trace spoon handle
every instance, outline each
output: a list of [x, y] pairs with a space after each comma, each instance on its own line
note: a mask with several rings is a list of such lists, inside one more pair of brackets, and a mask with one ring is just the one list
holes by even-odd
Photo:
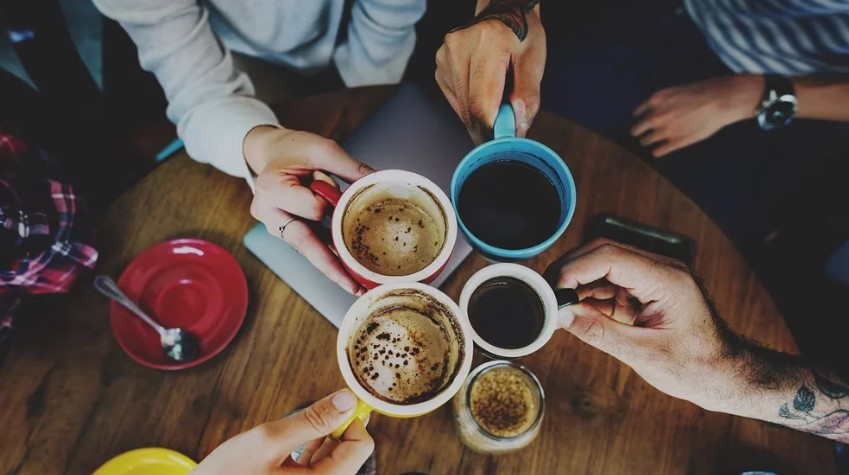
[[142, 320], [161, 334], [166, 330], [157, 323], [146, 314], [128, 297], [124, 294], [113, 280], [109, 277], [105, 275], [100, 275], [94, 278], [94, 286], [100, 293], [117, 302], [132, 312]]

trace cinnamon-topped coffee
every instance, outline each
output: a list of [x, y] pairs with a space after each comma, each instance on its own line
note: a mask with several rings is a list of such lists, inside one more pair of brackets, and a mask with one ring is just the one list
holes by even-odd
[[492, 370], [480, 375], [474, 382], [470, 389], [469, 402], [472, 415], [479, 426], [489, 433], [499, 437], [516, 437], [528, 431], [535, 424], [539, 411], [539, 395], [532, 381], [520, 371], [509, 366], [492, 369]]
[[453, 380], [463, 357], [462, 344], [459, 340], [456, 317], [449, 309], [431, 296], [414, 290], [405, 289], [385, 296], [381, 301], [381, 305], [360, 321], [356, 329], [351, 335], [348, 345], [348, 359], [354, 374], [360, 384], [376, 397], [389, 402], [400, 404], [413, 404], [430, 399], [447, 387]]
[[399, 185], [374, 185], [362, 190], [348, 205], [343, 223], [343, 238], [346, 246], [354, 258], [367, 269], [383, 275], [395, 276], [410, 275], [427, 267], [439, 256], [445, 244], [447, 229], [445, 214], [437, 200], [425, 189], [415, 186], [404, 187]]

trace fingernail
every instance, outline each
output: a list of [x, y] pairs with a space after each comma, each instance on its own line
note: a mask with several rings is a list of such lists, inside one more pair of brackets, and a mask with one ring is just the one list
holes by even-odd
[[349, 410], [355, 406], [357, 402], [357, 398], [351, 391], [346, 389], [338, 392], [330, 399], [336, 409], [341, 412], [345, 412]]
[[570, 327], [573, 322], [575, 317], [573, 312], [567, 308], [559, 309], [558, 316], [559, 314], [559, 323], [560, 327], [565, 329]]
[[514, 111], [516, 115], [518, 125], [517, 126], [518, 132], [522, 134], [528, 130], [529, 126], [528, 122], [527, 111], [525, 102], [521, 99], [517, 99], [514, 105]]

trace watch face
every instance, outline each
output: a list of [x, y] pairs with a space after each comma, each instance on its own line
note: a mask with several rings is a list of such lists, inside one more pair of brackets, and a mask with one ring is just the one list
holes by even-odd
[[794, 97], [793, 100], [782, 100], [785, 98], [780, 98], [769, 105], [765, 112], [765, 122], [771, 127], [780, 127], [788, 124], [793, 118], [797, 109], [797, 104]]
[[777, 125], [784, 125], [792, 118], [795, 111], [795, 105], [787, 102], [777, 102], [771, 106], [767, 112], [767, 120], [770, 124]]

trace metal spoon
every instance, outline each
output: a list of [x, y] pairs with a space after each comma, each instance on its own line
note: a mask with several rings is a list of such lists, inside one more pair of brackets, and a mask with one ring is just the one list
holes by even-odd
[[122, 305], [159, 333], [161, 345], [164, 353], [174, 361], [183, 362], [194, 360], [199, 354], [199, 343], [197, 337], [192, 333], [180, 328], [166, 328], [156, 322], [146, 314], [130, 299], [125, 295], [111, 278], [105, 275], [99, 275], [94, 280], [94, 286], [99, 292]]

